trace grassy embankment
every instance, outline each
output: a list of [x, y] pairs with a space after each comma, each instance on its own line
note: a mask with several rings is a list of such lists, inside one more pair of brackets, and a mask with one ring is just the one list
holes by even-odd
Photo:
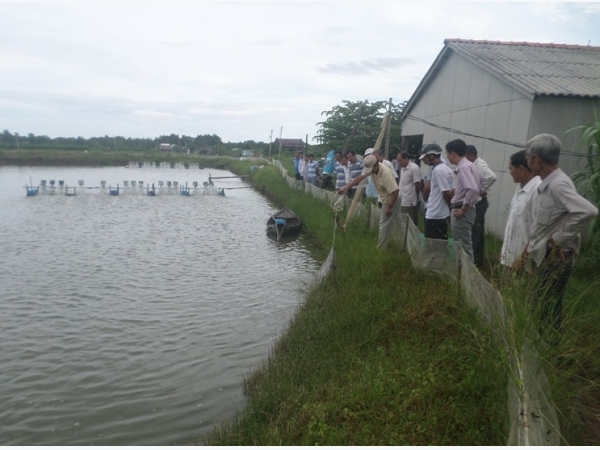
[[[208, 437], [207, 443], [232, 444], [370, 444], [399, 443], [423, 444], [506, 443], [506, 366], [498, 350], [490, 347], [487, 336], [476, 318], [461, 306], [453, 285], [429, 273], [414, 270], [405, 255], [393, 250], [381, 253], [374, 248], [376, 233], [357, 221], [348, 232], [336, 236], [338, 266], [332, 277], [311, 293], [264, 366], [247, 377], [244, 384], [249, 396], [249, 404], [231, 426]], [[597, 335], [600, 330], [600, 304], [597, 293], [599, 261], [585, 251], [577, 265], [568, 287], [565, 302], [565, 326], [557, 344], [542, 351], [543, 367], [550, 379], [552, 398], [557, 407], [563, 440], [573, 445], [596, 445], [600, 443], [598, 422], [600, 366]], [[255, 181], [265, 186], [267, 191], [301, 215], [320, 246], [319, 255], [323, 259], [330, 246], [333, 212], [321, 202], [288, 188], [278, 174], [270, 171], [256, 173]], [[498, 258], [502, 241], [487, 234], [485, 276], [502, 291]], [[528, 305], [533, 301], [528, 285], [520, 289], [505, 289], [507, 295], [517, 296], [517, 302], [525, 313], [525, 327], [533, 327]]]
[[89, 166], [94, 167], [125, 166], [131, 162], [170, 163], [177, 163], [194, 165], [201, 164], [216, 168], [225, 168], [231, 162], [231, 158], [212, 156], [187, 155], [180, 153], [160, 152], [156, 151], [150, 152], [110, 151], [90, 151], [84, 152], [80, 151], [56, 150], [0, 150], [0, 165], [33, 166]]
[[[507, 436], [506, 376], [498, 357], [490, 354], [486, 334], [475, 315], [462, 306], [454, 285], [431, 274], [413, 269], [408, 257], [396, 248], [383, 252], [376, 249], [376, 232], [369, 230], [366, 223], [357, 219], [347, 232], [336, 234], [337, 267], [329, 279], [310, 292], [264, 364], [247, 375], [244, 381], [249, 403], [231, 423], [205, 437], [204, 443], [215, 445], [403, 445], [504, 445]], [[272, 167], [254, 173], [254, 182], [264, 187], [263, 192], [277, 202], [284, 203], [303, 218], [306, 233], [312, 235], [317, 258], [324, 259], [332, 243], [334, 211], [323, 202], [289, 188]]]

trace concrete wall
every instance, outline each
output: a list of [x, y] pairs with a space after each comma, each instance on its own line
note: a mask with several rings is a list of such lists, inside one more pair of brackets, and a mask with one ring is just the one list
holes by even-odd
[[[530, 130], [529, 121], [534, 101], [526, 95], [511, 87], [495, 76], [477, 66], [455, 52], [450, 52], [423, 94], [413, 106], [409, 114], [440, 126], [467, 133], [508, 142], [524, 145], [528, 138]], [[490, 190], [489, 200], [490, 206], [486, 215], [486, 228], [499, 237], [503, 236], [509, 206], [516, 186], [507, 170], [510, 155], [521, 148], [480, 138], [468, 136], [448, 130], [441, 129], [406, 118], [403, 124], [402, 135], [424, 134], [423, 143], [438, 142], [442, 147], [452, 139], [461, 138], [478, 149], [478, 153], [496, 174], [498, 179]], [[424, 174], [428, 170], [423, 168]]]

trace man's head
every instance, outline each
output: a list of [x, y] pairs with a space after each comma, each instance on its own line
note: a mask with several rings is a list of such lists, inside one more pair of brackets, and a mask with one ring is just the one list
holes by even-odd
[[468, 145], [467, 144], [465, 157], [470, 161], [473, 162], [477, 159], [478, 155], [478, 153], [476, 147], [472, 145]]
[[455, 165], [459, 162], [465, 157], [467, 145], [463, 140], [459, 139], [455, 139], [447, 143], [445, 147], [446, 147], [447, 156], [450, 163]]
[[510, 175], [512, 176], [514, 182], [521, 184], [526, 184], [533, 176], [532, 172], [530, 168], [527, 163], [526, 154], [526, 150], [521, 150], [511, 155], [508, 167]]
[[340, 161], [342, 157], [342, 152], [340, 151], [336, 151], [335, 154], [335, 160], [339, 162], [340, 162]]
[[346, 153], [346, 157], [350, 164], [355, 164], [357, 160], [356, 156], [355, 151], [351, 150], [348, 150]]
[[309, 161], [314, 161], [314, 154], [309, 154], [308, 157]]
[[341, 155], [339, 161], [340, 164], [347, 167], [348, 161], [345, 155]]
[[406, 152], [402, 152], [397, 155], [397, 160], [402, 168], [406, 168], [410, 161], [410, 154]]
[[[368, 149], [366, 153], [365, 152], [365, 156], [367, 156], [370, 154], [371, 154], [377, 158], [377, 161], [381, 163], [385, 158], [384, 153], [380, 150]], [[369, 150], [372, 150], [370, 153]]]
[[362, 175], [368, 175], [372, 173], [376, 175], [379, 171], [379, 163], [377, 159], [374, 155], [368, 155], [364, 158], [363, 162], [364, 166], [363, 170]]
[[421, 154], [420, 158], [425, 164], [430, 165], [435, 165], [439, 162], [442, 151], [441, 147], [435, 143], [431, 143], [423, 146], [421, 150]]
[[526, 144], [525, 150], [528, 165], [531, 169], [534, 175], [539, 175], [542, 170], [546, 167], [554, 167], [558, 165], [559, 158], [561, 150], [561, 142], [556, 136], [549, 134], [539, 134], [530, 139]]

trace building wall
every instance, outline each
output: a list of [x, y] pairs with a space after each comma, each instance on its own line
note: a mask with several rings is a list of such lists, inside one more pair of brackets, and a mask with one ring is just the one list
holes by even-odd
[[[507, 142], [524, 145], [527, 140], [530, 129], [529, 124], [533, 102], [531, 98], [508, 85], [455, 52], [451, 52], [421, 97], [412, 108], [409, 114], [440, 126], [447, 127], [454, 130]], [[403, 124], [402, 135], [423, 134], [423, 143], [437, 142], [442, 148], [450, 140], [460, 138], [477, 148], [479, 156], [483, 158], [498, 177], [496, 182], [490, 190], [489, 200], [490, 204], [486, 217], [486, 228], [499, 237], [503, 236], [510, 203], [516, 186], [508, 172], [509, 156], [521, 148], [485, 139], [472, 137], [449, 130], [444, 130], [406, 118]], [[423, 172], [427, 172], [427, 168], [422, 168]]]
[[528, 138], [543, 133], [553, 134], [559, 138], [563, 145], [563, 152], [560, 157], [559, 165], [568, 175], [585, 166], [585, 159], [580, 156], [588, 150], [580, 148], [579, 143], [580, 132], [575, 131], [567, 133], [568, 130], [581, 125], [586, 125], [594, 120], [594, 102], [599, 105], [598, 101], [593, 99], [556, 97], [539, 97], [534, 100], [528, 134]]

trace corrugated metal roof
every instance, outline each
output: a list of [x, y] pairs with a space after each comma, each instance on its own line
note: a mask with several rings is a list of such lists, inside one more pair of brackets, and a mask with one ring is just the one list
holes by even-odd
[[600, 98], [600, 47], [520, 42], [479, 41], [456, 39], [445, 39], [446, 46], [489, 71], [496, 74], [510, 84], [533, 95], [584, 97]]

